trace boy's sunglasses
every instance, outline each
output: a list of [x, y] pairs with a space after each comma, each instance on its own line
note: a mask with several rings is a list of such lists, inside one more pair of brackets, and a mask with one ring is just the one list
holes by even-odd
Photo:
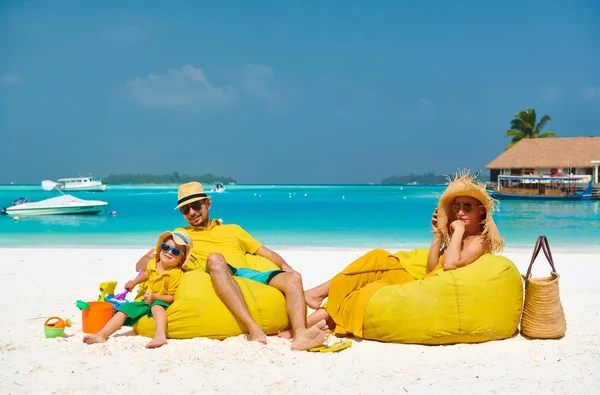
[[162, 242], [160, 246], [161, 251], [165, 252], [165, 253], [169, 252], [175, 257], [179, 257], [183, 252], [181, 249], [174, 247], [164, 242]]
[[202, 209], [203, 205], [205, 204], [204, 200], [199, 200], [185, 205], [180, 208], [180, 212], [184, 215], [185, 215], [189, 214], [190, 208], [194, 209], [194, 211], [198, 211]]
[[464, 203], [460, 202], [462, 203], [456, 203], [452, 205], [452, 210], [453, 208], [454, 213], [458, 213], [461, 209], [466, 213], [470, 213], [472, 211], [473, 207], [482, 207], [482, 205], [475, 205], [475, 206], [469, 203]]

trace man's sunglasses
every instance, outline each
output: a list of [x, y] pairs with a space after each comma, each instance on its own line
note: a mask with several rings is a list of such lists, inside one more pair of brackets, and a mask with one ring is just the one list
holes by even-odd
[[174, 247], [164, 242], [162, 242], [160, 246], [161, 251], [165, 252], [165, 253], [169, 252], [175, 257], [179, 257], [183, 252], [181, 249]]
[[185, 205], [181, 207], [180, 208], [180, 212], [184, 215], [188, 215], [190, 208], [194, 209], [194, 211], [198, 211], [202, 209], [203, 205], [205, 204], [204, 200], [199, 200]]
[[470, 213], [472, 211], [473, 207], [482, 207], [482, 205], [475, 205], [475, 206], [469, 203], [464, 203], [460, 202], [462, 203], [456, 203], [452, 205], [452, 210], [453, 208], [454, 213], [458, 213], [461, 209], [466, 213]]

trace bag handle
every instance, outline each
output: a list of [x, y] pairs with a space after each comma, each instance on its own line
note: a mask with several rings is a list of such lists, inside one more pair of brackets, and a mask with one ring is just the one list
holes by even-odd
[[552, 254], [550, 248], [549, 243], [546, 236], [543, 236], [543, 240], [542, 249], [546, 257], [552, 268], [553, 272], [557, 273], [555, 268]]
[[532, 256], [530, 264], [527, 271], [526, 278], [529, 278], [530, 276], [533, 264], [539, 253], [541, 249], [542, 250], [554, 272], [556, 271], [553, 260], [548, 241], [546, 237], [543, 235], [538, 237]]

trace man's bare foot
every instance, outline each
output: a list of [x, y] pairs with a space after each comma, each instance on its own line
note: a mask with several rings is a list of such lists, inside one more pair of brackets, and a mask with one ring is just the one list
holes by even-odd
[[277, 337], [287, 339], [292, 339], [293, 337], [293, 330], [289, 329], [291, 330], [288, 330], [278, 333]]
[[258, 327], [255, 329], [253, 329], [248, 332], [250, 333], [246, 335], [249, 341], [256, 341], [263, 344], [267, 344], [267, 338], [263, 330]]
[[296, 331], [294, 339], [292, 343], [292, 350], [307, 350], [313, 347], [323, 344], [328, 334], [327, 331], [328, 327], [325, 320], [321, 320], [315, 325], [307, 329]]
[[101, 343], [105, 343], [107, 340], [103, 335], [99, 334], [96, 334], [92, 335], [87, 335], [83, 337], [83, 342], [87, 344]]
[[323, 301], [325, 297], [317, 294], [315, 291], [317, 289], [312, 289], [305, 292], [305, 301], [308, 307], [312, 308], [310, 309], [316, 310], [320, 308]]
[[151, 349], [160, 347], [169, 343], [164, 335], [162, 336], [156, 336], [144, 347]]

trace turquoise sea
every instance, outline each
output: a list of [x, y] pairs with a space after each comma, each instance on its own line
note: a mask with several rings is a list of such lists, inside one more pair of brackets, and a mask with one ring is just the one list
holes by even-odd
[[[380, 247], [393, 250], [428, 247], [431, 239], [430, 217], [444, 186], [314, 185], [236, 185], [227, 187], [226, 192], [212, 194], [211, 218], [220, 218], [226, 223], [236, 223], [242, 226], [267, 246], [278, 248], [371, 248]], [[159, 186], [109, 186], [106, 192], [97, 193], [83, 192], [73, 194], [84, 199], [104, 200], [109, 203], [108, 212], [116, 211], [116, 216], [104, 212], [96, 216], [64, 216], [22, 217], [16, 222], [10, 216], [0, 215], [0, 247], [55, 247], [78, 246], [121, 247], [151, 247], [159, 232], [187, 224], [175, 207], [177, 199], [177, 185]], [[508, 248], [530, 250], [539, 234], [547, 235], [552, 246], [561, 250], [600, 252], [600, 201], [574, 202], [535, 202], [501, 201], [495, 217]], [[56, 196], [58, 192], [48, 192], [36, 185], [0, 185], [0, 207], [9, 206], [16, 198], [28, 196], [34, 201]]]

